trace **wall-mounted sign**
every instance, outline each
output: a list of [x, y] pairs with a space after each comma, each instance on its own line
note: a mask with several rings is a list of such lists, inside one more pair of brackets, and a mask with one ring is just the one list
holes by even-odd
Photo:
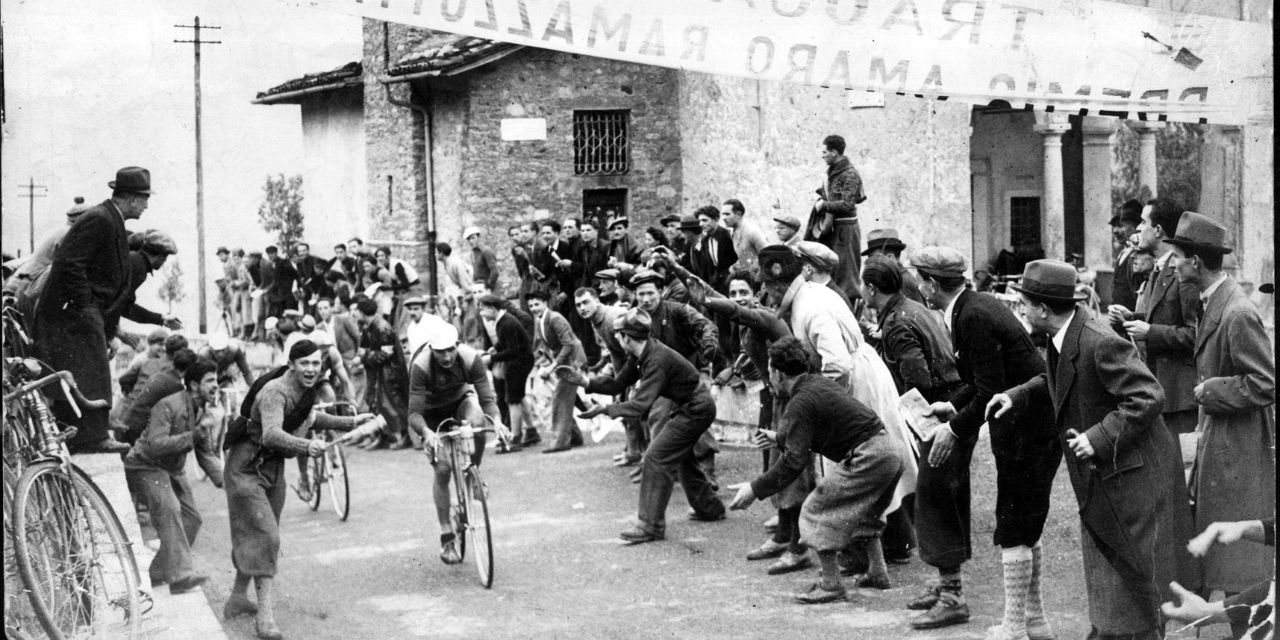
[[885, 98], [883, 92], [873, 91], [864, 91], [852, 90], [846, 92], [847, 106], [852, 109], [862, 108], [885, 107]]
[[502, 118], [501, 123], [501, 139], [505, 141], [515, 141], [546, 140], [546, 118]]

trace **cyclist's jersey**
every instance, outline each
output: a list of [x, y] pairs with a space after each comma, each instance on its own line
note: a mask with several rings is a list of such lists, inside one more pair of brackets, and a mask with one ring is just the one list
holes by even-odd
[[240, 377], [246, 380], [246, 384], [251, 384], [252, 376], [249, 371], [245, 354], [243, 350], [237, 346], [230, 346], [224, 349], [216, 351], [207, 346], [200, 349], [199, 356], [214, 361], [219, 385], [226, 386], [234, 383], [235, 376], [232, 371], [233, 364], [239, 371]]

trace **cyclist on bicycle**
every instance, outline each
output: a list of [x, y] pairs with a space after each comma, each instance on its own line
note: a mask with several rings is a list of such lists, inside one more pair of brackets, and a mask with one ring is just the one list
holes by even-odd
[[218, 383], [221, 388], [230, 387], [234, 382], [234, 376], [231, 369], [232, 365], [237, 366], [247, 388], [254, 384], [255, 377], [248, 365], [244, 350], [238, 345], [232, 343], [227, 335], [223, 333], [212, 333], [206, 346], [200, 349], [198, 355], [202, 358], [206, 358], [214, 362], [217, 368]]
[[[435, 454], [440, 441], [436, 434], [440, 423], [448, 419], [455, 419], [477, 429], [485, 427], [485, 415], [499, 424], [500, 418], [496, 395], [479, 352], [468, 346], [459, 344], [458, 331], [451, 325], [443, 325], [431, 336], [426, 345], [414, 355], [410, 368], [409, 407], [409, 426], [423, 438], [425, 452], [432, 456], [435, 478], [433, 494], [441, 530], [441, 560], [448, 565], [461, 562], [450, 514], [451, 503], [449, 485], [452, 469], [449, 456]], [[486, 441], [484, 433], [475, 434], [475, 445], [471, 460], [472, 465], [479, 466]]]

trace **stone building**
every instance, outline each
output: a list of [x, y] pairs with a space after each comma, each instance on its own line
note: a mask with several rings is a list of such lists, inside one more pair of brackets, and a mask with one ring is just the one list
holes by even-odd
[[[983, 269], [1004, 249], [1018, 248], [1060, 258], [1075, 252], [1098, 273], [1106, 291], [1112, 257], [1108, 221], [1123, 200], [1171, 193], [1186, 207], [1220, 218], [1229, 226], [1239, 248], [1236, 275], [1244, 283], [1270, 282], [1273, 277], [1272, 123], [1268, 120], [1241, 127], [1130, 121], [1089, 115], [1037, 112], [997, 103], [981, 108], [954, 102], [715, 76], [528, 48], [365, 19], [363, 61], [363, 148], [348, 150], [351, 158], [363, 153], [365, 182], [342, 185], [365, 194], [364, 209], [352, 202], [348, 215], [366, 222], [372, 240], [416, 252], [423, 266], [432, 217], [440, 239], [458, 245], [461, 228], [474, 224], [488, 230], [488, 243], [507, 261], [506, 227], [519, 221], [615, 210], [631, 215], [633, 233], [668, 213], [684, 213], [734, 196], [745, 203], [749, 217], [768, 230], [775, 215], [790, 214], [805, 220], [824, 175], [820, 143], [825, 134], [840, 133], [849, 141], [847, 154], [863, 176], [868, 199], [859, 209], [864, 234], [877, 226], [895, 226], [911, 249], [936, 242], [961, 248]], [[303, 106], [303, 119], [351, 118], [307, 104], [329, 99], [315, 93], [290, 96]], [[1225, 17], [1263, 20], [1267, 16], [1231, 15]]]

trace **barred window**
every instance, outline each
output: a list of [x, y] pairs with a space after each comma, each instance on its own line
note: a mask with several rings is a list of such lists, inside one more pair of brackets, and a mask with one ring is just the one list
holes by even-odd
[[1039, 197], [1010, 197], [1010, 244], [1016, 248], [1022, 246], [1039, 246], [1041, 241], [1040, 232], [1041, 223], [1040, 214], [1040, 206], [1041, 202]]
[[574, 175], [615, 175], [627, 173], [629, 169], [628, 110], [603, 111], [599, 110], [574, 111], [573, 118], [574, 152]]

